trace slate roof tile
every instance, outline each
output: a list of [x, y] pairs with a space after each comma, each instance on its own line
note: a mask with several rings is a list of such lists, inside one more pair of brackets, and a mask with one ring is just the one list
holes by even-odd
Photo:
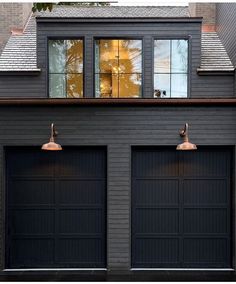
[[234, 67], [223, 45], [216, 32], [210, 32], [208, 33], [204, 32], [203, 34], [202, 32], [201, 45], [201, 64], [199, 69], [198, 67], [198, 71], [233, 71]]
[[36, 17], [32, 16], [29, 21], [22, 35], [11, 35], [0, 57], [0, 71], [13, 71], [26, 70], [24, 71], [38, 70], [37, 66], [36, 47], [36, 23], [35, 18]]
[[52, 12], [46, 11], [41, 12], [37, 14], [37, 17], [45, 18], [155, 18], [162, 17], [160, 18], [171, 17], [189, 17], [188, 7], [174, 6], [119, 6], [97, 7], [86, 7], [64, 6], [57, 6], [53, 8]]

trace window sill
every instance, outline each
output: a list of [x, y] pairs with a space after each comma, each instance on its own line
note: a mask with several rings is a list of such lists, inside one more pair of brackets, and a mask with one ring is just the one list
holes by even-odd
[[226, 105], [236, 105], [236, 98], [229, 98], [223, 99], [215, 98], [193, 99], [188, 98], [176, 99], [164, 99], [142, 98], [128, 98], [112, 99], [90, 98], [68, 99], [33, 98], [24, 98], [20, 99], [18, 98], [12, 99], [6, 98], [2, 98], [0, 101], [0, 105], [13, 105], [17, 106], [32, 105], [76, 105], [94, 106], [98, 105], [121, 106], [125, 105], [144, 106], [157, 106], [161, 105], [174, 106], [178, 105], [182, 106], [209, 105], [209, 106], [213, 105], [217, 105], [221, 106]]

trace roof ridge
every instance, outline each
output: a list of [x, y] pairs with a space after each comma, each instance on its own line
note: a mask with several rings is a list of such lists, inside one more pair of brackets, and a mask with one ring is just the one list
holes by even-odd
[[184, 5], [185, 6], [177, 5], [162, 5], [158, 6], [152, 5], [123, 5], [99, 6], [83, 6], [77, 5], [79, 6], [73, 5], [56, 5], [58, 6], [54, 6], [54, 8], [89, 8], [87, 9], [95, 8], [105, 8], [103, 9], [112, 8], [127, 8], [125, 7], [132, 8], [151, 8], [149, 7], [157, 8], [161, 7], [178, 8], [188, 8], [188, 6]]

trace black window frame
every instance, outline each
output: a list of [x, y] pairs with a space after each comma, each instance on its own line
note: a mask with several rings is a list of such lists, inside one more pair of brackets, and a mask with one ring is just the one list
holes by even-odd
[[82, 79], [83, 85], [83, 97], [80, 98], [82, 99], [86, 98], [85, 91], [85, 37], [83, 36], [66, 36], [68, 37], [62, 36], [48, 36], [46, 42], [47, 42], [46, 53], [47, 64], [46, 71], [46, 81], [47, 85], [46, 89], [47, 93], [47, 98], [52, 99], [79, 99], [77, 98], [70, 98], [66, 96], [67, 97], [58, 98], [60, 97], [54, 98], [50, 97], [49, 80], [49, 74], [50, 76], [49, 67], [49, 41], [52, 40], [82, 40], [83, 44], [83, 66], [82, 73], [79, 74], [83, 74], [83, 81]]
[[97, 99], [101, 99], [101, 97], [96, 97], [96, 83], [95, 85], [96, 79], [96, 75], [95, 56], [95, 45], [97, 40], [129, 40], [127, 39], [136, 40], [141, 40], [141, 48], [142, 46], [141, 54], [142, 58], [141, 59], [142, 66], [141, 67], [141, 96], [136, 98], [134, 97], [126, 97], [110, 98], [111, 100], [114, 99], [126, 99], [124, 98], [131, 99], [138, 99], [145, 98], [144, 93], [144, 81], [145, 83], [144, 76], [144, 36], [126, 36], [128, 35], [122, 36], [114, 36], [111, 35], [107, 36], [99, 36], [93, 37], [93, 61], [92, 59], [93, 65], [93, 98]]
[[[181, 35], [173, 36], [153, 36], [152, 39], [152, 91], [151, 98], [156, 99], [188, 99], [190, 98], [191, 84], [191, 74], [192, 64], [191, 60], [192, 46], [192, 36], [190, 35], [185, 36]], [[185, 97], [171, 97], [171, 96], [167, 98], [155, 98], [154, 95], [154, 75], [156, 74], [154, 71], [155, 54], [154, 53], [154, 44], [155, 40], [187, 40], [188, 44], [188, 50], [187, 55], [188, 53], [188, 58], [187, 63], [188, 61], [187, 76], [187, 96]]]

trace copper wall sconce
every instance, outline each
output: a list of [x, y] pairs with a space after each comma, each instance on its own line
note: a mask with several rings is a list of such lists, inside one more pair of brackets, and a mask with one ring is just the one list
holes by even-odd
[[55, 141], [55, 137], [59, 134], [58, 133], [55, 129], [53, 122], [51, 125], [51, 134], [50, 139], [48, 143], [42, 145], [41, 149], [44, 150], [54, 151], [58, 151], [62, 150], [62, 149], [61, 145], [56, 143]]
[[176, 150], [197, 150], [197, 146], [196, 145], [189, 142], [188, 131], [188, 123], [186, 123], [184, 129], [181, 129], [179, 133], [180, 135], [183, 139], [183, 143], [182, 143], [178, 145], [177, 146]]

